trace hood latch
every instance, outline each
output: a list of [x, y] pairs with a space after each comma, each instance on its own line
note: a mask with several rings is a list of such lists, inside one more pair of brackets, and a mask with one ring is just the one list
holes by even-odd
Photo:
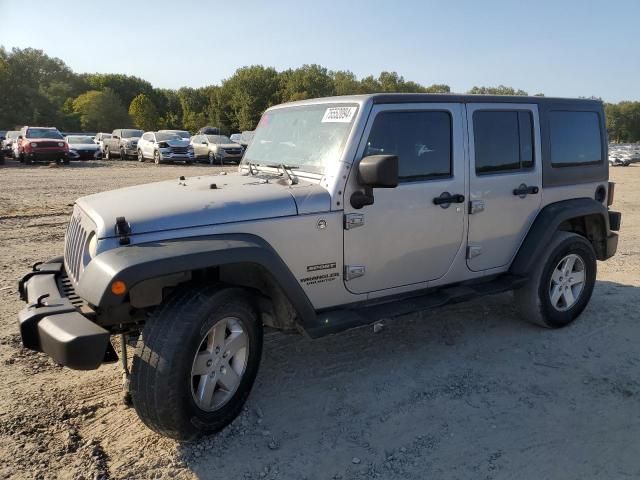
[[130, 240], [129, 235], [131, 232], [131, 228], [129, 224], [126, 220], [124, 216], [116, 218], [115, 232], [119, 237], [119, 241], [120, 245], [130, 245]]

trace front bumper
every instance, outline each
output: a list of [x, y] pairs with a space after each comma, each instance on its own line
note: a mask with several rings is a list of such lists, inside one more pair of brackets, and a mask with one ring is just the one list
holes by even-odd
[[102, 158], [102, 154], [101, 150], [71, 150], [69, 153], [69, 158], [75, 160], [98, 160]]
[[177, 161], [192, 162], [195, 158], [193, 153], [160, 153], [160, 157], [162, 161]]
[[48, 162], [60, 160], [66, 160], [67, 156], [66, 152], [62, 150], [53, 150], [49, 151], [46, 150], [42, 151], [32, 151], [25, 154], [25, 158], [31, 161], [36, 162], [42, 161], [44, 162]]
[[46, 353], [56, 362], [73, 369], [84, 370], [97, 369], [104, 361], [110, 347], [109, 332], [93, 322], [82, 313], [79, 307], [80, 299], [76, 296], [66, 279], [62, 258], [56, 258], [44, 263], [34, 265], [33, 269], [19, 282], [20, 298], [29, 304], [18, 314], [22, 341], [25, 348]]

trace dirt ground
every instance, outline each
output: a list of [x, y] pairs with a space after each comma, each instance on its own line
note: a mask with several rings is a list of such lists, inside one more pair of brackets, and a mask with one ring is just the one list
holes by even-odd
[[59, 368], [44, 356], [21, 349], [15, 313], [23, 306], [17, 295], [17, 280], [33, 263], [62, 253], [65, 225], [76, 197], [122, 186], [215, 171], [217, 167], [140, 165], [134, 162], [95, 162], [58, 168], [28, 167], [9, 161], [0, 170], [0, 478], [93, 479], [155, 478], [296, 479], [403, 479], [407, 478], [488, 479], [607, 479], [640, 478], [640, 272], [640, 166], [612, 169], [611, 178], [617, 182], [615, 207], [624, 213], [618, 256], [599, 266], [598, 280], [590, 306], [572, 327], [550, 332], [527, 325], [516, 318], [509, 293], [390, 321], [376, 334], [370, 326], [314, 341], [295, 335], [271, 333], [265, 339], [264, 357], [257, 381], [243, 414], [226, 431], [193, 444], [180, 444], [151, 433], [121, 401], [121, 379], [118, 365], [108, 365], [88, 373]]

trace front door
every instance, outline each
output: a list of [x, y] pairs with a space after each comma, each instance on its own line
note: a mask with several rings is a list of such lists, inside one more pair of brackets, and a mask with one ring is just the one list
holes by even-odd
[[365, 293], [412, 285], [420, 288], [420, 283], [442, 277], [449, 269], [462, 244], [465, 221], [464, 197], [465, 193], [465, 173], [462, 104], [419, 104], [377, 105], [373, 108], [359, 148], [354, 168], [362, 157], [379, 154], [393, 154], [399, 157], [400, 184], [394, 189], [374, 189], [375, 204], [356, 210], [350, 205], [349, 198], [357, 186], [348, 187], [345, 192], [345, 222], [344, 239], [345, 285], [352, 293]]
[[467, 111], [470, 154], [470, 193], [467, 262], [470, 271], [480, 271], [507, 266], [512, 260], [541, 206], [542, 169], [541, 162], [538, 110], [536, 105], [520, 104], [467, 104]]

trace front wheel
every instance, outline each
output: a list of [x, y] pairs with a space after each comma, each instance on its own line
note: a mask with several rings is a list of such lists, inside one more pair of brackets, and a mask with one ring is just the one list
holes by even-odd
[[154, 163], [157, 165], [161, 163], [161, 159], [160, 154], [158, 151], [155, 151], [154, 154]]
[[110, 154], [110, 150], [107, 146], [107, 148], [105, 148], [104, 153], [105, 160], [110, 161], [108, 160], [112, 160], [111, 153]]
[[521, 288], [514, 291], [514, 295], [518, 312], [526, 320], [548, 328], [559, 328], [568, 325], [577, 318], [589, 302], [595, 285], [597, 266], [595, 253], [592, 244], [583, 236], [573, 233], [560, 231], [555, 234], [546, 250], [547, 254], [532, 271], [526, 284]]
[[144, 157], [143, 153], [141, 149], [138, 149], [137, 156], [139, 162], [144, 162]]
[[211, 150], [208, 154], [208, 161], [210, 165], [213, 165], [215, 162], [215, 156], [214, 152], [211, 152]]
[[176, 291], [165, 304], [158, 309], [145, 325], [133, 359], [130, 385], [133, 405], [138, 415], [146, 425], [158, 433], [179, 440], [192, 440], [202, 435], [219, 431], [230, 423], [240, 413], [255, 380], [261, 357], [263, 336], [262, 325], [247, 292], [241, 289], [210, 286], [186, 288]]
[[120, 149], [120, 160], [126, 160], [127, 158], [126, 153], [124, 149]]

